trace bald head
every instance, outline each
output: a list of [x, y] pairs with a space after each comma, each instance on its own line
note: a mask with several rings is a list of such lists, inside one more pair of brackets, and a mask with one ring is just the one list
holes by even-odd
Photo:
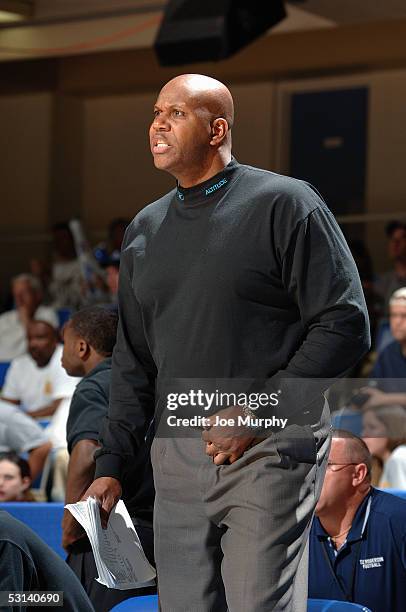
[[346, 461], [357, 463], [364, 463], [367, 467], [369, 476], [372, 465], [372, 459], [368, 447], [362, 438], [357, 436], [351, 432], [346, 430], [336, 428], [332, 430], [332, 436], [334, 443], [344, 456]]
[[211, 77], [205, 75], [195, 74], [184, 74], [176, 77], [171, 80], [162, 88], [161, 92], [174, 91], [185, 96], [197, 108], [199, 107], [208, 111], [213, 119], [218, 118], [224, 118], [227, 122], [229, 131], [232, 127], [234, 122], [234, 107], [232, 95], [227, 87], [221, 82]]
[[356, 509], [370, 489], [371, 456], [366, 445], [363, 440], [351, 433], [343, 430], [334, 429], [324, 482], [319, 501], [316, 507], [316, 514], [320, 517], [330, 517], [351, 506]]
[[164, 85], [160, 92], [154, 108], [154, 119], [150, 128], [150, 145], [156, 167], [172, 174], [183, 187], [189, 187], [209, 179], [223, 169], [231, 159], [231, 129], [234, 119], [233, 99], [229, 90], [223, 83], [207, 76], [195, 74], [184, 74], [174, 78]]

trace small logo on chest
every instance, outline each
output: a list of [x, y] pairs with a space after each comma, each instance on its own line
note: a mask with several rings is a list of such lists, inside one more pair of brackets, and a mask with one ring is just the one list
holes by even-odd
[[227, 179], [225, 178], [224, 178], [217, 183], [206, 189], [205, 194], [206, 196], [221, 188], [221, 187], [227, 183]]
[[360, 559], [359, 562], [362, 567], [363, 570], [382, 567], [384, 562], [384, 557], [380, 556], [382, 557], [377, 557], [366, 559]]

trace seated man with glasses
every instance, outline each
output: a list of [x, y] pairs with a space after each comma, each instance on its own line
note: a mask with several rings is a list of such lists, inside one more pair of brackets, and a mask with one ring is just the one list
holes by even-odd
[[341, 430], [333, 430], [333, 438], [324, 482], [310, 536], [309, 597], [313, 598], [343, 600], [361, 604], [376, 612], [400, 612], [405, 610], [406, 594], [406, 501], [372, 487], [370, 482], [371, 456], [364, 441], [351, 433]]

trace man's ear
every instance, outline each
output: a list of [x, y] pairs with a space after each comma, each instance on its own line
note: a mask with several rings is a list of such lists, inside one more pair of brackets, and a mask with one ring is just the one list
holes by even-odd
[[210, 145], [217, 146], [222, 143], [227, 134], [229, 129], [227, 120], [221, 117], [216, 119], [212, 122], [211, 131], [211, 136]]
[[365, 463], [361, 463], [356, 466], [356, 475], [353, 482], [354, 484], [359, 485], [365, 481], [367, 477], [368, 473], [368, 469], [366, 464]]
[[78, 352], [80, 359], [85, 360], [87, 359], [90, 354], [90, 345], [83, 339], [81, 337], [78, 341]]

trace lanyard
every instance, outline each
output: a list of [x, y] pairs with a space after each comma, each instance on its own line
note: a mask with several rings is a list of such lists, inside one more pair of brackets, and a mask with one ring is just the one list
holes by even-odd
[[354, 547], [353, 552], [353, 560], [351, 569], [350, 580], [350, 588], [348, 593], [345, 586], [341, 580], [336, 574], [333, 567], [330, 556], [327, 552], [325, 542], [322, 543], [322, 549], [327, 562], [328, 566], [333, 577], [340, 589], [344, 596], [346, 601], [353, 602], [354, 596], [355, 577], [356, 571], [356, 567], [358, 560], [360, 549], [362, 542], [361, 538]]
[[371, 496], [366, 507], [365, 517], [362, 528], [359, 541], [355, 545], [351, 553], [353, 557], [353, 559], [350, 576], [349, 587], [349, 591], [346, 590], [345, 586], [339, 577], [335, 573], [331, 559], [326, 549], [326, 542], [322, 542], [322, 549], [331, 573], [344, 596], [346, 601], [353, 602], [356, 570], [359, 557], [362, 539], [369, 515], [372, 500]]

